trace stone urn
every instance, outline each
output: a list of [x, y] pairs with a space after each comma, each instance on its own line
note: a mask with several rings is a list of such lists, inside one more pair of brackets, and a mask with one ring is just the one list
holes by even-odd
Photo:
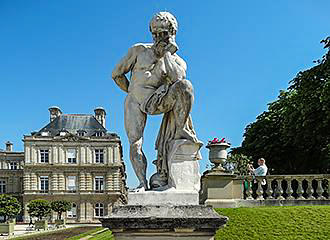
[[230, 146], [230, 144], [225, 142], [221, 142], [223, 143], [212, 143], [207, 145], [206, 148], [210, 149], [209, 150], [209, 161], [215, 165], [212, 169], [212, 170], [225, 171], [225, 168], [223, 167], [226, 161], [227, 157], [227, 150]]

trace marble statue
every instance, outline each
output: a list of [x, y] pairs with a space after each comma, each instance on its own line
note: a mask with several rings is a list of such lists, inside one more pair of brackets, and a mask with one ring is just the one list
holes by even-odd
[[[151, 19], [150, 28], [154, 42], [149, 44], [140, 43], [136, 44], [129, 49], [127, 54], [121, 59], [112, 72], [112, 77], [119, 88], [128, 93], [125, 100], [125, 127], [128, 137], [130, 145], [130, 160], [140, 184], [135, 191], [143, 191], [149, 189], [146, 173], [147, 161], [144, 153], [142, 149], [143, 141], [143, 133], [146, 125], [147, 115], [151, 115], [164, 114], [156, 142], [157, 158], [153, 163], [156, 165], [157, 173], [152, 176], [150, 180], [150, 189], [162, 190], [167, 189], [169, 182], [169, 172], [168, 159], [171, 153], [170, 152], [176, 140], [184, 140], [187, 142], [199, 144], [199, 149], [202, 144], [198, 141], [193, 126], [190, 114], [194, 99], [192, 84], [186, 78], [186, 71], [187, 67], [185, 61], [177, 54], [178, 46], [175, 39], [178, 28], [177, 20], [170, 12], [160, 12]], [[128, 80], [126, 73], [130, 73], [130, 79]]]

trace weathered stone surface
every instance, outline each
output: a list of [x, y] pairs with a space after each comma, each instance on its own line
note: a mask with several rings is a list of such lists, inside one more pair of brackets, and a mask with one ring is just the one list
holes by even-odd
[[170, 154], [168, 159], [169, 177], [169, 186], [173, 187], [177, 190], [190, 191], [194, 191], [198, 192], [200, 189], [200, 182], [199, 163], [197, 160], [202, 159], [199, 151], [202, 145], [201, 143], [195, 143], [188, 140], [181, 139], [173, 141], [172, 149], [170, 150]]
[[199, 193], [195, 191], [179, 191], [168, 189], [170, 190], [162, 191], [154, 191], [136, 192], [132, 192], [128, 193], [128, 204], [131, 205], [167, 205], [198, 205], [199, 203]]
[[195, 231], [206, 231], [215, 233], [217, 229], [228, 221], [228, 218], [217, 214], [211, 207], [201, 206], [135, 206], [128, 205], [124, 206], [115, 207], [110, 215], [106, 218], [100, 219], [104, 228], [105, 227], [112, 229], [122, 229], [122, 231], [128, 231], [145, 229], [152, 230], [157, 230], [164, 232], [170, 232], [179, 231], [175, 229], [192, 229]]

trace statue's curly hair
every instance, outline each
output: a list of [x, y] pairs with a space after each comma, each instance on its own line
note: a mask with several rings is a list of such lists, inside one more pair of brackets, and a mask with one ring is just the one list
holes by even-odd
[[177, 31], [178, 27], [178, 24], [176, 19], [171, 13], [167, 12], [160, 12], [156, 14], [155, 14], [151, 20], [150, 23], [149, 28], [151, 33], [157, 32], [156, 31], [156, 29], [162, 28], [163, 29], [167, 29], [171, 34], [175, 35]]

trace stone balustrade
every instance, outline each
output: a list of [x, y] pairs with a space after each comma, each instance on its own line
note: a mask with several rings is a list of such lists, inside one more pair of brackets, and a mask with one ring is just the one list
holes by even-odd
[[236, 178], [242, 180], [243, 187], [243, 191], [242, 198], [248, 200], [266, 200], [270, 199], [285, 200], [330, 200], [329, 193], [330, 174], [323, 175], [268, 175], [264, 177], [243, 176]]
[[245, 176], [238, 176], [233, 174], [215, 170], [209, 170], [203, 173], [200, 195], [200, 204], [208, 205], [216, 208], [231, 207], [269, 206], [287, 206], [310, 205], [330, 205], [330, 174], [304, 175], [268, 175], [263, 177]]

